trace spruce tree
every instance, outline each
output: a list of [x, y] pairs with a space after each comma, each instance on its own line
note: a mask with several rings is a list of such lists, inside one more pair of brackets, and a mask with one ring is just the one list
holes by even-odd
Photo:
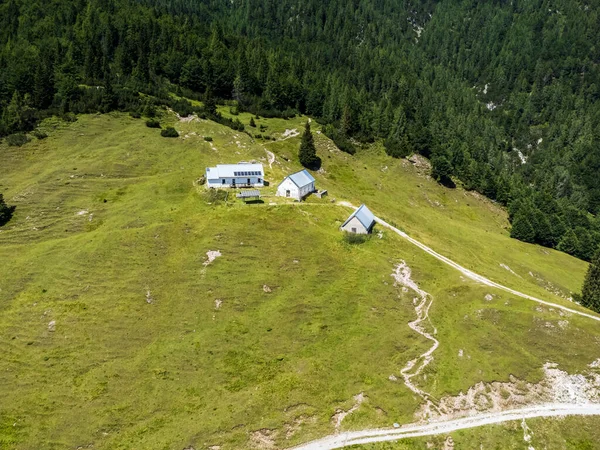
[[308, 120], [305, 126], [305, 130], [303, 134], [298, 156], [301, 164], [305, 167], [313, 170], [317, 170], [321, 164], [321, 160], [317, 157], [314, 143], [314, 139], [310, 128], [310, 124]]
[[573, 255], [578, 254], [580, 250], [580, 243], [573, 229], [569, 229], [562, 237], [560, 241], [557, 246], [557, 250]]
[[455, 187], [455, 185], [451, 178], [452, 172], [452, 167], [446, 154], [444, 153], [432, 156], [431, 162], [432, 168], [431, 172], [431, 176], [441, 184], [448, 187]]
[[204, 104], [204, 109], [208, 115], [213, 116], [217, 115], [217, 105], [212, 93], [212, 90], [208, 89], [206, 90]]
[[535, 239], [536, 234], [534, 229], [529, 219], [525, 213], [520, 213], [515, 216], [512, 226], [510, 234], [512, 238], [515, 238], [524, 242], [533, 243]]
[[582, 290], [581, 301], [582, 306], [586, 307], [600, 313], [600, 251], [597, 251], [588, 269], [584, 282]]
[[101, 102], [101, 108], [102, 112], [106, 113], [112, 111], [116, 106], [117, 102], [117, 98], [112, 85], [111, 76], [110, 72], [106, 71], [104, 75], [105, 84]]

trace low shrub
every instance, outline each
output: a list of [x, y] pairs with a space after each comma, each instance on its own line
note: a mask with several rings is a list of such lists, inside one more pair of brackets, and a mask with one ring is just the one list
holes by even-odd
[[228, 196], [228, 192], [220, 189], [208, 188], [204, 194], [204, 198], [207, 203], [215, 204], [219, 204], [226, 201]]
[[349, 244], [354, 245], [359, 245], [364, 243], [370, 239], [370, 235], [363, 234], [347, 233], [348, 232], [344, 233], [344, 241]]
[[161, 135], [162, 137], [173, 138], [179, 137], [179, 133], [172, 127], [166, 127], [168, 128], [162, 130], [161, 133]]
[[17, 134], [13, 134], [6, 137], [6, 140], [9, 146], [15, 146], [19, 147], [25, 144], [31, 140], [24, 134], [22, 133], [15, 133]]
[[354, 145], [348, 137], [334, 127], [330, 125], [325, 127], [324, 134], [331, 139], [338, 148], [342, 151], [352, 155], [356, 154], [356, 149]]
[[150, 128], [161, 128], [160, 122], [158, 120], [152, 119], [150, 119], [146, 121], [146, 126]]
[[213, 140], [214, 139], [210, 136], [204, 136], [204, 140], [207, 142], [212, 142]]
[[4, 225], [5, 224], [11, 219], [14, 212], [16, 208], [16, 206], [8, 206], [4, 200], [3, 196], [4, 195], [0, 194], [0, 226]]
[[48, 136], [45, 132], [38, 130], [36, 130], [32, 132], [33, 136], [37, 138], [38, 140], [42, 140], [48, 137]]

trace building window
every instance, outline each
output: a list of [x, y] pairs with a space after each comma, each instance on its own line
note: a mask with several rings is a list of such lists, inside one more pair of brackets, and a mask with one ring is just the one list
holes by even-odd
[[225, 184], [226, 182], [226, 180], [224, 179], [222, 179], [222, 184]]
[[351, 228], [352, 233], [356, 233], [357, 231], [357, 229], [353, 227], [354, 228]]

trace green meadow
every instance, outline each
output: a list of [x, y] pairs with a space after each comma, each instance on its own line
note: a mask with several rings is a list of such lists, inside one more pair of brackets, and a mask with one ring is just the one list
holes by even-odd
[[[417, 384], [435, 396], [454, 395], [480, 381], [507, 381], [511, 375], [534, 383], [542, 378], [541, 366], [550, 360], [569, 372], [583, 371], [600, 353], [600, 331], [595, 321], [555, 310], [473, 282], [386, 229], [376, 228], [374, 235], [362, 244], [348, 244], [337, 228], [352, 211], [338, 202], [366, 203], [373, 212], [458, 263], [507, 286], [550, 301], [582, 309], [566, 299], [580, 287], [588, 264], [562, 253], [510, 239], [506, 212], [486, 199], [460, 189], [445, 189], [427, 177], [427, 171], [406, 160], [389, 159], [378, 144], [361, 150], [354, 157], [340, 152], [313, 121], [313, 131], [323, 170], [314, 174], [319, 189], [328, 189], [328, 198], [310, 197], [301, 204], [274, 197], [277, 184], [289, 173], [298, 170], [297, 151], [305, 118], [256, 120], [265, 130], [246, 128], [276, 140], [257, 139], [206, 120], [180, 120], [166, 112], [161, 122], [180, 131], [180, 138], [161, 138], [159, 130], [146, 127], [143, 120], [116, 114], [80, 116], [73, 124], [50, 119], [40, 127], [50, 136], [18, 148], [0, 144], [2, 159], [0, 189], [8, 203], [17, 207], [14, 218], [0, 230], [0, 448], [31, 449], [93, 448], [97, 449], [268, 448], [256, 438], [256, 431], [269, 436], [271, 448], [284, 448], [334, 432], [331, 418], [338, 408], [348, 410], [354, 403], [353, 396], [364, 392], [365, 402], [341, 423], [344, 430], [412, 422], [421, 401], [401, 381], [400, 371], [409, 360], [426, 351], [431, 344], [406, 325], [415, 318], [413, 294], [395, 286], [391, 275], [399, 261], [407, 261], [419, 286], [435, 298], [429, 314], [441, 345]], [[207, 165], [253, 160], [263, 162], [270, 186], [264, 189], [262, 203], [244, 204], [231, 191], [225, 199], [197, 184]], [[207, 251], [222, 254], [209, 263]], [[247, 125], [251, 115], [239, 114], [240, 120]]]

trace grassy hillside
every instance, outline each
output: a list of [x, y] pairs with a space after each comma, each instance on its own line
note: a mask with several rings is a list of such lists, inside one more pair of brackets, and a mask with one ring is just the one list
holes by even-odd
[[[435, 297], [430, 316], [440, 342], [434, 361], [416, 382], [435, 396], [457, 393], [480, 381], [507, 380], [510, 374], [529, 381], [539, 381], [544, 362], [557, 362], [563, 370], [580, 371], [600, 354], [598, 324], [576, 316], [562, 317], [558, 312], [463, 279], [460, 274], [386, 230], [361, 245], [348, 245], [337, 229], [351, 211], [331, 199], [366, 202], [373, 211], [458, 262], [504, 284], [553, 301], [573, 305], [562, 298], [579, 287], [587, 265], [573, 257], [509, 239], [505, 212], [486, 200], [463, 191], [443, 189], [406, 161], [391, 160], [377, 146], [351, 157], [338, 151], [322, 134], [314, 134], [324, 171], [316, 174], [318, 187], [328, 189], [331, 197], [295, 205], [270, 196], [285, 173], [299, 169], [296, 154], [300, 137], [262, 142], [208, 121], [180, 121], [168, 114], [162, 121], [179, 129], [181, 138], [167, 140], [141, 120], [115, 114], [82, 116], [75, 123], [47, 122], [44, 127], [51, 137], [16, 148], [0, 144], [3, 164], [0, 188], [8, 202], [17, 206], [13, 220], [0, 230], [0, 375], [0, 448], [49, 449], [92, 445], [98, 449], [204, 448], [218, 444], [223, 449], [258, 446], [265, 435], [281, 448], [332, 432], [331, 417], [337, 408], [348, 409], [361, 391], [368, 399], [343, 422], [342, 428], [381, 426], [412, 421], [420, 402], [400, 381], [399, 370], [410, 360], [429, 348], [429, 343], [406, 325], [415, 317], [412, 295], [393, 285], [392, 273], [396, 264], [405, 259], [420, 286]], [[194, 184], [208, 164], [262, 160], [270, 182], [263, 204], [245, 205], [231, 196], [224, 202]], [[300, 130], [306, 118], [258, 120], [276, 140]], [[220, 251], [222, 255], [206, 266], [208, 251]], [[277, 157], [270, 168], [267, 149]], [[238, 116], [247, 125], [250, 116]]]

